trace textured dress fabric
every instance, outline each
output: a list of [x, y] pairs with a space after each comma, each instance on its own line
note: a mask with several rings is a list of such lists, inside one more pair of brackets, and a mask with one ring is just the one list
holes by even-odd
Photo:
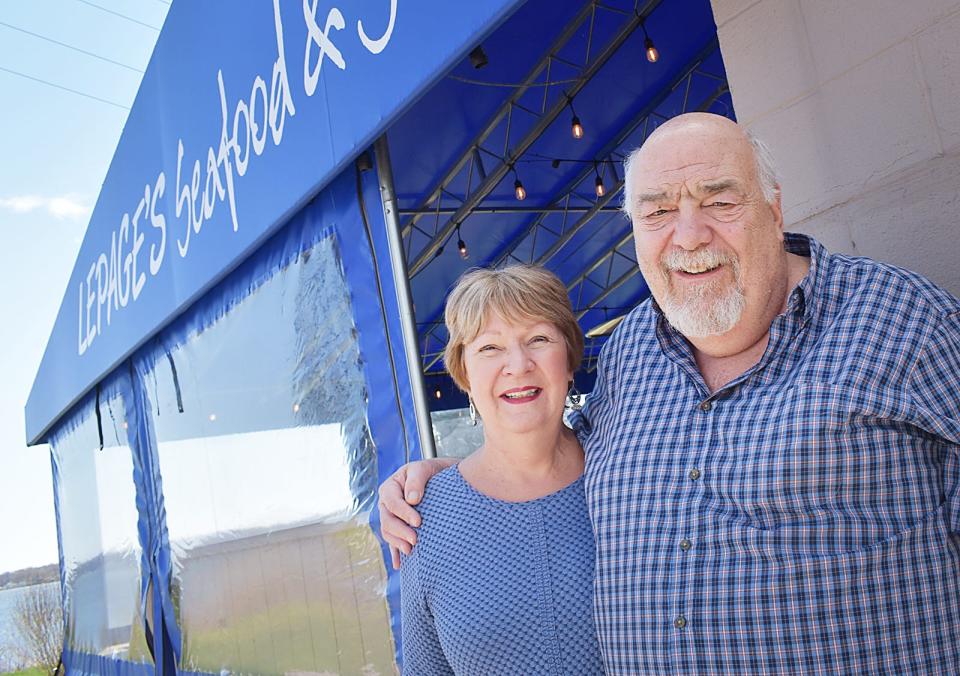
[[810, 258], [810, 270], [771, 325], [767, 349], [755, 367], [713, 393], [705, 385], [686, 340], [671, 328], [653, 302], [644, 302], [620, 325], [601, 353], [597, 384], [584, 409], [585, 486], [597, 545], [596, 618], [606, 669], [612, 674], [960, 674], [960, 301], [918, 275], [866, 259], [829, 254], [815, 240], [787, 234], [786, 250]]
[[493, 499], [475, 490], [463, 478], [457, 467], [451, 467], [430, 480], [419, 508], [422, 520], [413, 554], [404, 558], [401, 572], [403, 673], [420, 676], [448, 674], [481, 675], [578, 675], [603, 674], [593, 618], [594, 543], [585, 503], [583, 478], [554, 493], [535, 500], [516, 503]]

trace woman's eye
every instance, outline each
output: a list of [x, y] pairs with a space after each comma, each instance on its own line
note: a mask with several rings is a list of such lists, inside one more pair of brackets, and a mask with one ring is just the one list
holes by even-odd
[[549, 342], [549, 338], [545, 336], [539, 335], [539, 336], [532, 337], [531, 342], [535, 343], [540, 342]]
[[480, 352], [484, 352], [496, 350], [496, 346], [492, 345], [485, 345], [481, 347], [480, 347], [478, 351]]

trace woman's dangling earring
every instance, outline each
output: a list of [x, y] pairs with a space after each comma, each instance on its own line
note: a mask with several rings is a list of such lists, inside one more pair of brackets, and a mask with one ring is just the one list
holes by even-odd
[[570, 388], [568, 392], [566, 405], [573, 410], [582, 410], [583, 402], [584, 395], [581, 394], [576, 387], [575, 383], [571, 381]]
[[478, 422], [478, 418], [476, 409], [472, 398], [469, 398], [469, 415], [471, 422], [472, 426], [477, 426]]

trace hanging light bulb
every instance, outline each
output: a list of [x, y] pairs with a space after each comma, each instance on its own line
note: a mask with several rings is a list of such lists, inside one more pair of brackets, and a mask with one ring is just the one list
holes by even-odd
[[656, 63], [659, 58], [659, 53], [654, 43], [650, 37], [646, 37], [645, 41], [645, 45], [646, 57], [649, 63]]
[[460, 257], [464, 260], [467, 260], [469, 257], [469, 252], [467, 246], [465, 242], [460, 235], [460, 228], [458, 224], [457, 228], [458, 240], [457, 245]]
[[515, 196], [518, 201], [522, 201], [527, 197], [527, 193], [522, 183], [518, 177], [514, 182]]
[[648, 34], [644, 23], [641, 20], [641, 27], [643, 31], [645, 39], [644, 45], [647, 60], [651, 63], [656, 63], [659, 59], [659, 53], [653, 41]]
[[571, 130], [573, 138], [578, 139], [582, 139], [584, 135], [584, 129], [580, 120], [578, 116], [574, 115], [572, 118], [571, 126]]
[[584, 129], [580, 119], [577, 115], [573, 106], [573, 99], [568, 94], [567, 99], [567, 103], [572, 115], [571, 124], [571, 132], [574, 139], [582, 139], [584, 135]]
[[605, 194], [605, 187], [601, 177], [598, 173], [595, 180], [595, 193], [598, 198], [602, 198]]

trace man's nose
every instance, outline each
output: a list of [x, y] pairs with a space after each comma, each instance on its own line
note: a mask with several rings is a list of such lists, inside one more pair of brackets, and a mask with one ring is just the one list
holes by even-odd
[[673, 234], [673, 244], [685, 250], [692, 251], [710, 243], [712, 239], [713, 232], [704, 215], [699, 208], [691, 205], [680, 205], [678, 217]]

